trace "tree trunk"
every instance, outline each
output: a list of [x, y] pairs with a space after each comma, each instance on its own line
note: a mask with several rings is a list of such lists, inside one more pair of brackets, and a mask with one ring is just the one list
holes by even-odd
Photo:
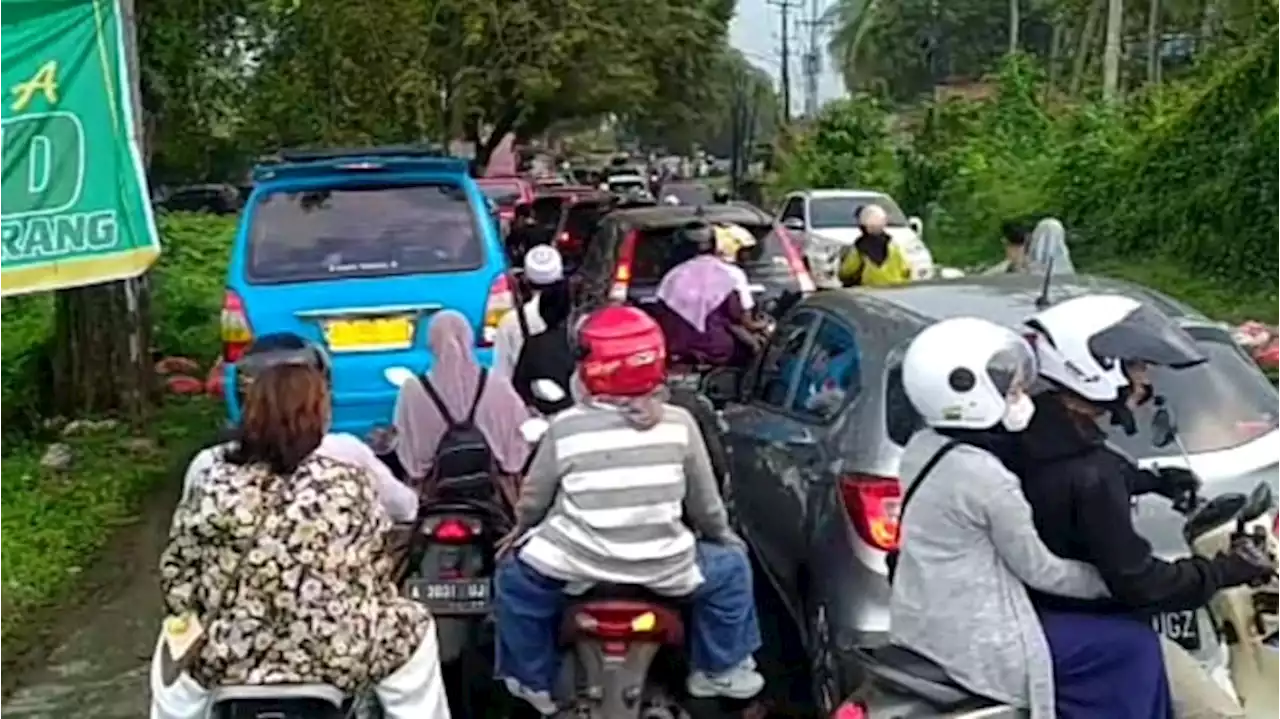
[[1048, 63], [1048, 69], [1045, 96], [1047, 100], [1052, 97], [1056, 89], [1060, 74], [1061, 57], [1064, 37], [1063, 24], [1060, 20], [1055, 19], [1052, 24]]
[[1159, 84], [1161, 72], [1160, 73], [1161, 60], [1160, 47], [1161, 23], [1160, 19], [1161, 11], [1161, 5], [1160, 0], [1149, 0], [1147, 23], [1147, 66], [1146, 71], [1148, 84]]
[[1072, 96], [1078, 96], [1081, 90], [1085, 71], [1088, 65], [1089, 54], [1093, 46], [1102, 12], [1102, 3], [1107, 0], [1094, 0], [1089, 7], [1075, 52], [1069, 90]]
[[1020, 4], [1020, 0], [1008, 0], [1008, 11], [1009, 17], [1008, 40], [1007, 53], [1012, 54], [1018, 51], [1020, 43], [1020, 27], [1021, 21]]
[[1113, 101], [1117, 98], [1119, 86], [1119, 78], [1122, 44], [1124, 11], [1123, 10], [1123, 0], [1108, 0], [1103, 59], [1103, 70], [1102, 93], [1104, 101]]
[[[67, 417], [79, 417], [91, 414], [111, 413], [139, 426], [149, 418], [153, 386], [153, 364], [150, 354], [150, 282], [144, 277], [58, 291], [55, 295], [54, 403], [57, 413]], [[132, 84], [130, 90], [134, 122], [139, 124], [143, 119], [136, 45], [136, 18], [132, 0], [122, 2], [121, 22], [125, 24], [126, 62], [130, 65]], [[134, 129], [145, 148], [145, 130], [139, 126]]]

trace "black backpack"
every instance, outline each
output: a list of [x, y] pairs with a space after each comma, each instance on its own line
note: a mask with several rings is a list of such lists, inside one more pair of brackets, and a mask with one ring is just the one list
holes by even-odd
[[487, 371], [481, 368], [475, 396], [468, 415], [462, 421], [453, 418], [428, 379], [424, 377], [423, 386], [444, 420], [449, 425], [437, 448], [433, 468], [437, 480], [447, 484], [451, 480], [458, 480], [481, 474], [490, 476], [493, 464], [492, 452], [483, 434], [475, 424], [476, 411], [486, 385]]

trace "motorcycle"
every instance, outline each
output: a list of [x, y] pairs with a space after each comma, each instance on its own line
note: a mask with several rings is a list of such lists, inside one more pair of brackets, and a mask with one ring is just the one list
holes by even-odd
[[[689, 719], [694, 716], [729, 716], [742, 711], [750, 702], [691, 699], [683, 691], [688, 670], [685, 658], [685, 603], [680, 599], [655, 594], [642, 587], [598, 583], [585, 592], [571, 596], [565, 609], [559, 634], [562, 650], [561, 669], [554, 694], [560, 710], [556, 716], [565, 719]], [[551, 425], [545, 418], [532, 418], [521, 425], [522, 436], [533, 445], [539, 442]], [[541, 399], [553, 402], [564, 397], [563, 390], [552, 380], [536, 379], [530, 389]]]
[[[1028, 716], [1026, 711], [977, 696], [955, 683], [938, 664], [906, 648], [890, 645], [854, 649], [854, 654], [868, 672], [868, 682], [833, 712], [833, 719], [914, 719], [918, 717], [944, 717], [950, 719], [1012, 719]], [[1271, 716], [1277, 713], [1277, 677], [1280, 673], [1277, 657], [1277, 586], [1275, 573], [1265, 586], [1239, 586], [1221, 590], [1210, 600], [1208, 609], [1228, 645], [1230, 675], [1237, 695], [1250, 715]], [[1269, 485], [1262, 481], [1250, 494], [1228, 493], [1206, 501], [1192, 492], [1174, 501], [1173, 508], [1184, 515], [1183, 535], [1194, 553], [1207, 559], [1229, 549], [1234, 541], [1246, 540], [1276, 561], [1277, 540], [1272, 527], [1276, 502]], [[1160, 448], [1175, 443], [1187, 458], [1170, 411], [1161, 403], [1153, 418], [1153, 443]]]

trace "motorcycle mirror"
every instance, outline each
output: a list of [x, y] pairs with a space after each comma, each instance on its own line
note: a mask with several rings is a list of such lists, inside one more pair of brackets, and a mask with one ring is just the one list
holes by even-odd
[[552, 380], [543, 378], [532, 381], [531, 387], [533, 395], [539, 399], [548, 402], [558, 402], [563, 400], [566, 396], [564, 391], [559, 384]]
[[546, 433], [550, 425], [547, 420], [540, 418], [531, 418], [522, 422], [519, 428], [521, 435], [528, 443], [533, 444], [537, 443]]
[[1177, 427], [1171, 412], [1167, 406], [1163, 397], [1156, 397], [1155, 401], [1157, 408], [1153, 415], [1151, 424], [1152, 432], [1152, 445], [1158, 448], [1163, 448], [1173, 443], [1177, 436]]
[[393, 366], [384, 370], [384, 378], [391, 384], [397, 387], [404, 385], [409, 380], [415, 377], [414, 373], [402, 366]]

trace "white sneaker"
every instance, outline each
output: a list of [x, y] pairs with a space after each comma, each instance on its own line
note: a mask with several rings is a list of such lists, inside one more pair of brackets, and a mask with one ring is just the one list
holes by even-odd
[[701, 671], [692, 672], [687, 681], [687, 689], [690, 695], [697, 698], [708, 698], [717, 696], [738, 699], [748, 699], [754, 697], [764, 688], [765, 680], [757, 670], [754, 660], [750, 657], [738, 665], [724, 672], [712, 675]]
[[514, 697], [522, 699], [530, 704], [543, 716], [552, 716], [559, 710], [548, 691], [534, 691], [521, 684], [513, 677], [506, 677], [503, 681], [508, 692]]

